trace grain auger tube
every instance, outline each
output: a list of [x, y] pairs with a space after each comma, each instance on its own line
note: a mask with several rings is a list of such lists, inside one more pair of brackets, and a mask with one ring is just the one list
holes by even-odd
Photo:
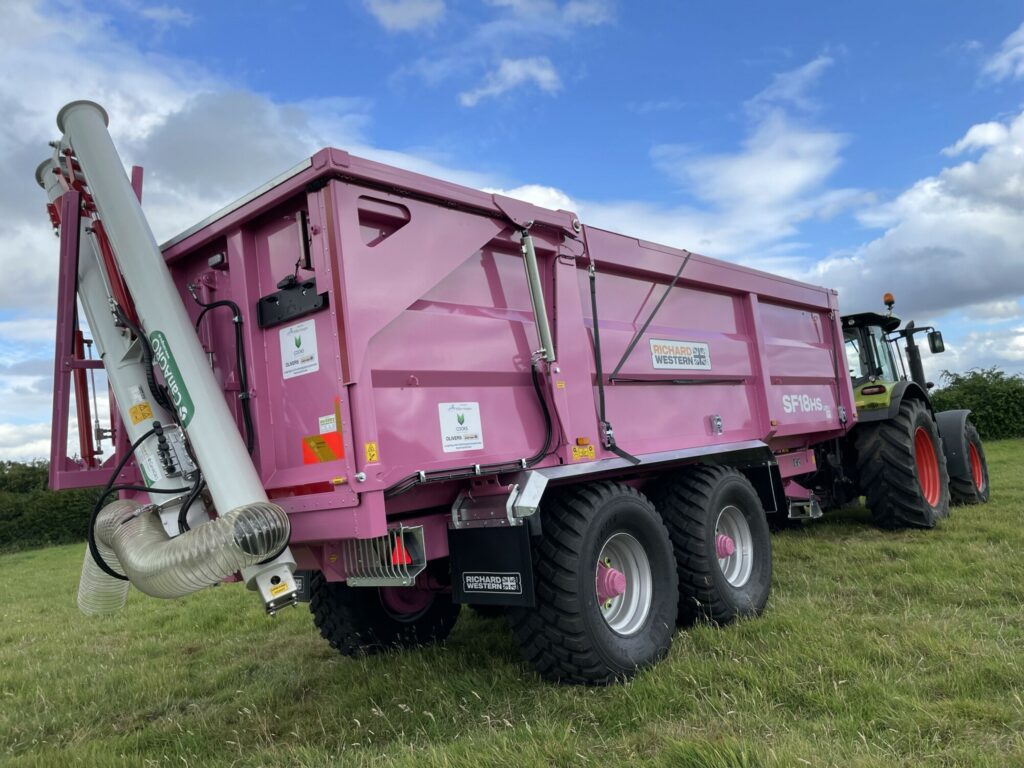
[[[147, 594], [165, 598], [181, 596], [221, 581], [239, 571], [250, 589], [257, 590], [270, 614], [295, 601], [294, 561], [287, 546], [290, 530], [287, 514], [269, 500], [222, 394], [109, 135], [106, 112], [94, 102], [76, 101], [64, 106], [56, 119], [63, 138], [54, 143], [55, 155], [38, 167], [37, 180], [47, 191], [53, 208], [61, 201], [62, 246], [72, 257], [61, 264], [77, 273], [77, 296], [100, 354], [131, 448], [119, 463], [101, 497], [101, 501], [119, 487], [113, 484], [130, 457], [135, 456], [152, 504], [120, 500], [94, 511], [78, 601], [84, 613], [108, 612], [123, 605], [129, 582]], [[162, 385], [153, 374], [154, 363], [161, 373]]]

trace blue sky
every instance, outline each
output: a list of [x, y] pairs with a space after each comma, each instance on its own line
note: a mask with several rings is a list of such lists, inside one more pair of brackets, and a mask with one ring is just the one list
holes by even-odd
[[145, 208], [161, 240], [326, 145], [468, 184], [576, 210], [586, 222], [839, 288], [844, 312], [877, 309], [882, 291], [895, 291], [901, 315], [942, 325], [950, 352], [929, 362], [929, 372], [995, 365], [1014, 372], [1024, 370], [1024, 24], [1020, 2], [668, 2], [628, 3], [623, 0], [340, 0], [332, 2], [160, 2], [156, 0], [7, 0], [0, 38], [0, 104], [7, 119], [0, 129], [0, 217], [7, 232], [0, 257], [0, 458], [44, 455], [47, 447], [56, 251], [31, 174], [55, 133], [53, 118], [64, 101], [94, 98], [111, 111], [111, 129], [125, 160], [147, 168]]

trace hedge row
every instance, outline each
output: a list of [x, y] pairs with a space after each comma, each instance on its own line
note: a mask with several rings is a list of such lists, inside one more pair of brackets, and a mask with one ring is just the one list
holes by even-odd
[[970, 418], [983, 439], [1024, 438], [1024, 375], [1009, 375], [995, 368], [972, 370], [965, 374], [960, 374], [944, 371], [942, 375], [944, 386], [932, 393], [933, 405], [937, 411], [966, 408], [972, 411]]
[[0, 551], [10, 551], [35, 547], [84, 541], [90, 511], [98, 493], [97, 489], [74, 490], [55, 492], [47, 489], [47, 465], [43, 462], [24, 464], [13, 462], [0, 462]]

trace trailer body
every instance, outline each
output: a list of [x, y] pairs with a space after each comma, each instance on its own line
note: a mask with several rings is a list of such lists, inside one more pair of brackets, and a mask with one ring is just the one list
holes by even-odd
[[[348, 575], [336, 556], [338, 541], [383, 537], [393, 517], [428, 525], [428, 560], [447, 554], [447, 510], [468, 481], [421, 483], [390, 499], [387, 490], [418, 474], [513, 463], [533, 455], [544, 442], [545, 423], [531, 381], [531, 358], [539, 345], [519, 237], [527, 222], [534, 241], [557, 354], [545, 387], [556, 431], [547, 455], [533, 467], [558, 482], [606, 473], [624, 475], [662, 464], [764, 448], [773, 456], [792, 499], [808, 498], [797, 478], [815, 469], [812, 447], [844, 434], [855, 421], [834, 291], [579, 224], [571, 212], [546, 210], [510, 198], [479, 192], [326, 149], [298, 168], [163, 246], [164, 256], [193, 320], [202, 309], [189, 297], [188, 284], [196, 285], [204, 303], [230, 298], [242, 308], [256, 436], [255, 464], [269, 496], [291, 515], [293, 552], [302, 567], [324, 571], [331, 580]], [[589, 276], [594, 264], [601, 348], [606, 378], [668, 288], [667, 296], [613, 380], [605, 381], [606, 416], [619, 446], [642, 461], [635, 469], [605, 446], [599, 418]], [[241, 422], [232, 324], [207, 317], [198, 332], [227, 398]], [[260, 305], [282, 294], [278, 284], [292, 276], [314, 300], [259, 322]], [[669, 290], [683, 258], [690, 261]]]
[[[278, 551], [273, 580], [258, 582], [269, 611], [297, 563], [323, 635], [346, 654], [430, 641], [448, 633], [460, 603], [503, 606], [530, 662], [547, 677], [591, 683], [620, 679], [664, 653], [678, 616], [723, 622], [764, 609], [772, 565], [765, 512], [781, 520], [821, 515], [814, 489], [822, 447], [846, 436], [856, 421], [835, 291], [580, 224], [574, 212], [549, 210], [498, 194], [481, 192], [326, 149], [160, 247], [147, 267], [116, 240], [122, 229], [142, 244], [146, 226], [137, 205], [142, 173], [121, 180], [95, 104], [68, 106], [82, 126], [39, 171], [56, 173], [67, 193], [51, 182], [51, 218], [62, 236], [51, 483], [55, 488], [95, 484], [116, 464], [124, 481], [147, 456], [130, 455], [122, 426], [145, 427], [129, 403], [116, 403], [113, 457], [101, 464], [85, 423], [80, 458], [65, 455], [71, 385], [82, 420], [85, 362], [73, 302], [77, 274], [79, 296], [138, 379], [153, 378], [135, 340], [148, 335], [160, 375], [148, 394], [169, 397], [174, 439], [200, 461], [189, 473], [204, 519], [226, 516], [217, 499], [232, 498], [231, 465], [245, 465], [251, 516], [287, 513], [289, 548]], [[100, 521], [162, 519], [170, 540], [191, 521], [183, 495], [170, 504], [112, 510]], [[216, 444], [222, 431], [203, 416], [225, 408], [251, 442], [251, 457], [239, 458], [236, 436], [224, 442], [233, 458], [194, 445], [198, 438]], [[181, 375], [172, 345], [192, 346], [188, 321], [212, 370]], [[177, 301], [160, 294], [160, 313], [143, 304], [146, 268], [168, 273]], [[132, 215], [95, 198], [88, 176], [95, 175]], [[106, 275], [83, 297], [82, 263]], [[239, 543], [238, 530], [217, 540], [220, 553]], [[170, 344], [159, 328], [173, 320], [177, 342]], [[108, 376], [118, 377], [117, 361], [104, 356]], [[211, 387], [224, 399], [208, 412]], [[216, 487], [200, 495], [203, 472]], [[94, 252], [81, 262], [80, 237]], [[151, 470], [134, 475], [153, 489]], [[136, 304], [142, 329], [127, 320]], [[90, 160], [76, 159], [76, 139]]]

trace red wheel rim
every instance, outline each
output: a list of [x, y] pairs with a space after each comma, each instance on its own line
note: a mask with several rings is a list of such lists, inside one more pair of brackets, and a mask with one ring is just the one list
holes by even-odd
[[936, 452], [929, 432], [924, 427], [918, 427], [914, 438], [916, 466], [919, 483], [925, 499], [930, 506], [934, 507], [938, 504], [941, 493], [939, 478], [939, 470]]
[[969, 451], [969, 459], [972, 478], [976, 489], [980, 492], [984, 491], [985, 483], [984, 473], [981, 460], [980, 455], [974, 443], [969, 443], [968, 447]]

